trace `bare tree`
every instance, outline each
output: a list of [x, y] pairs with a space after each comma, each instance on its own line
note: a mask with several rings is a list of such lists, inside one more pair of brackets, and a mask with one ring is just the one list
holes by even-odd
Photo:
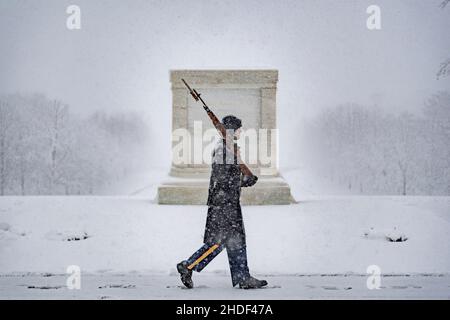
[[450, 58], [445, 61], [441, 63], [440, 67], [437, 74], [437, 79], [439, 79], [442, 77], [448, 76], [450, 73]]
[[12, 110], [6, 101], [0, 100], [0, 196], [5, 194], [6, 185], [8, 177], [7, 163], [9, 155], [8, 153], [10, 145], [9, 146], [10, 130], [13, 122], [12, 119]]
[[427, 100], [424, 110], [425, 122], [426, 128], [424, 136], [427, 142], [426, 149], [422, 151], [430, 154], [425, 164], [428, 177], [428, 189], [435, 193], [444, 194], [450, 194], [450, 109], [450, 93], [446, 92], [439, 92]]
[[58, 152], [61, 148], [60, 149], [61, 143], [61, 132], [65, 119], [67, 115], [67, 107], [62, 105], [60, 101], [55, 100], [52, 102], [51, 111], [52, 121], [50, 129], [51, 156], [50, 173], [50, 192], [53, 193], [55, 185], [59, 177], [58, 173], [59, 159], [60, 161]]
[[[437, 79], [447, 76], [450, 74], [450, 58], [445, 61], [441, 63], [440, 67], [437, 74]], [[443, 9], [450, 3], [450, 0], [443, 0], [440, 5], [440, 8]]]

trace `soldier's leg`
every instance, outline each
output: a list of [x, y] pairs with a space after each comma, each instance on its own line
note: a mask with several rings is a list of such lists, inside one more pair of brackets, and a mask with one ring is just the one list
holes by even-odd
[[249, 278], [250, 274], [247, 261], [247, 253], [246, 248], [245, 235], [241, 235], [230, 239], [226, 242], [226, 246], [232, 280], [233, 287]]
[[205, 268], [207, 264], [211, 261], [223, 250], [224, 246], [220, 244], [205, 243], [202, 247], [193, 254], [187, 261], [188, 269], [193, 270], [199, 272]]

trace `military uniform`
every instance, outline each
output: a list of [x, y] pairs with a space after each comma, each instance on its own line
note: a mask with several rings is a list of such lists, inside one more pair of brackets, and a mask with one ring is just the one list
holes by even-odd
[[[249, 177], [242, 175], [240, 167], [238, 163], [236, 152], [231, 152], [226, 148], [225, 139], [221, 139], [217, 143], [212, 155], [212, 168], [210, 180], [207, 204], [208, 208], [203, 246], [199, 249], [188, 259], [182, 262], [184, 269], [184, 275], [189, 274], [187, 270], [200, 272], [225, 248], [227, 251], [233, 286], [244, 283], [250, 279], [260, 281], [250, 276], [247, 259], [245, 232], [240, 203], [240, 197], [241, 187], [249, 187], [255, 184], [257, 180], [256, 176]], [[222, 121], [227, 128], [231, 128], [235, 130], [240, 127], [240, 119], [238, 124], [234, 126], [227, 126], [227, 117]], [[183, 274], [179, 263], [178, 267], [183, 281]], [[235, 145], [235, 150], [237, 150], [237, 145]]]

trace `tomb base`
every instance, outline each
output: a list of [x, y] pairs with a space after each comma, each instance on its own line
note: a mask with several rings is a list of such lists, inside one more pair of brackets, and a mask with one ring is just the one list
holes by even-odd
[[[159, 204], [180, 205], [206, 205], [208, 194], [209, 181], [208, 177], [200, 178], [173, 177], [165, 181], [159, 186], [158, 191], [157, 200]], [[296, 201], [292, 198], [290, 187], [282, 177], [259, 177], [258, 183], [251, 187], [241, 188], [241, 205], [281, 205], [294, 203]]]

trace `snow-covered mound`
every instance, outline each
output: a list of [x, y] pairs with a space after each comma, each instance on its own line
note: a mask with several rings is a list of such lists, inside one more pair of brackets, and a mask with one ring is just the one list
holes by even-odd
[[[248, 244], [249, 264], [252, 271], [261, 274], [284, 274], [351, 273], [365, 274], [369, 265], [378, 265], [383, 274], [394, 273], [450, 273], [450, 197], [386, 197], [342, 196], [312, 197], [299, 199], [297, 204], [282, 206], [247, 206], [243, 208]], [[175, 264], [188, 256], [201, 245], [206, 215], [206, 206], [160, 206], [149, 199], [141, 197], [73, 197], [0, 197], [0, 273], [23, 272], [64, 273], [68, 265], [79, 265], [84, 272], [117, 271], [121, 272], [144, 271], [173, 273]], [[222, 254], [207, 267], [206, 272], [228, 272], [226, 253]]]

